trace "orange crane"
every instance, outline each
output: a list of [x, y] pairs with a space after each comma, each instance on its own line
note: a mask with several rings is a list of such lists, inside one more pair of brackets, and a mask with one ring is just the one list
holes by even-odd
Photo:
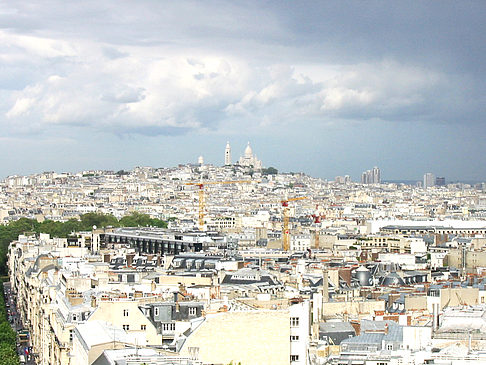
[[282, 200], [281, 203], [284, 208], [283, 211], [283, 247], [284, 251], [288, 251], [290, 248], [290, 241], [289, 220], [289, 212], [288, 203], [291, 201], [296, 201], [300, 200], [307, 199], [307, 197], [298, 197], [294, 198], [291, 198], [286, 200]]
[[204, 186], [207, 185], [225, 184], [246, 183], [251, 183], [251, 180], [240, 180], [236, 181], [224, 181], [202, 182], [193, 182], [185, 183], [185, 185], [194, 185], [199, 187], [199, 217], [198, 221], [200, 230], [203, 230], [204, 224], [205, 206], [206, 208], [205, 199]]

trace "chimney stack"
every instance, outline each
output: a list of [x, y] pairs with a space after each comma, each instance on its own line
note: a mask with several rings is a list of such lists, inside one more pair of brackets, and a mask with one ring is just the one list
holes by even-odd
[[327, 269], [323, 269], [322, 271], [323, 283], [323, 302], [328, 302], [329, 300], [329, 294], [328, 277], [328, 273]]
[[438, 303], [434, 303], [433, 305], [432, 303], [433, 308], [433, 312], [432, 317], [433, 315], [432, 322], [432, 330], [434, 334], [438, 329], [439, 325], [439, 305]]
[[329, 296], [328, 277], [328, 273], [327, 269], [323, 269], [322, 272], [323, 285], [322, 288], [322, 301], [321, 316], [323, 320], [325, 311], [324, 309], [325, 303], [329, 302]]

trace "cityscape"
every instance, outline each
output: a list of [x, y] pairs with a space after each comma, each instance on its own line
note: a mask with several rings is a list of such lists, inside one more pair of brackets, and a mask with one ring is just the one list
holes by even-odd
[[[221, 166], [205, 164], [201, 155], [196, 162], [169, 168], [137, 167], [129, 171], [108, 171], [92, 170], [75, 173], [45, 172], [27, 176], [9, 176], [0, 183], [2, 224], [7, 227], [21, 221], [32, 227], [8, 244], [7, 261], [9, 279], [7, 297], [8, 319], [18, 334], [22, 358], [40, 364], [316, 364], [475, 363], [485, 361], [486, 184], [444, 183], [444, 178], [428, 173], [414, 185], [383, 183], [378, 166], [364, 172], [359, 183], [340, 175], [330, 182], [300, 173], [284, 173], [258, 159], [249, 141], [238, 158], [229, 142], [221, 148]], [[97, 225], [51, 237], [49, 222], [72, 223], [90, 217]], [[151, 219], [150, 224], [140, 224], [142, 218]]]
[[485, 0], [428, 2], [407, 0], [373, 1], [178, 0], [26, 1], [3, 0], [0, 4], [0, 251], [0, 365], [353, 365], [486, 364], [486, 68], [486, 4]]

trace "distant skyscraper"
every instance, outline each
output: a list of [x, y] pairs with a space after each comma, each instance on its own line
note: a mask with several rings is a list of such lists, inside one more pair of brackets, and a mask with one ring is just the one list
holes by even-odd
[[225, 165], [231, 165], [231, 148], [229, 142], [227, 142], [225, 150], [225, 157], [224, 162], [225, 160]]
[[364, 184], [368, 184], [368, 175], [366, 171], [362, 173], [361, 178], [361, 183]]
[[372, 170], [368, 170], [362, 173], [361, 178], [361, 183], [364, 184], [377, 184], [381, 183], [381, 171], [378, 167], [374, 167]]
[[435, 175], [432, 173], [425, 173], [423, 179], [423, 185], [424, 189], [426, 189], [435, 185]]
[[436, 177], [435, 181], [435, 185], [438, 186], [444, 186], [446, 185], [445, 181], [445, 177]]
[[381, 183], [381, 172], [379, 168], [375, 166], [372, 171], [373, 177], [373, 183], [377, 184]]

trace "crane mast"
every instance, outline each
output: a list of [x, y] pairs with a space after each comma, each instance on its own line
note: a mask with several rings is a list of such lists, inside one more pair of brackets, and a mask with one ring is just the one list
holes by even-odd
[[251, 180], [238, 180], [236, 181], [222, 181], [198, 182], [193, 182], [185, 183], [185, 185], [189, 185], [198, 186], [199, 190], [198, 191], [199, 205], [198, 224], [201, 231], [204, 229], [204, 219], [206, 206], [204, 185], [209, 185], [226, 184], [247, 183], [251, 183]]

